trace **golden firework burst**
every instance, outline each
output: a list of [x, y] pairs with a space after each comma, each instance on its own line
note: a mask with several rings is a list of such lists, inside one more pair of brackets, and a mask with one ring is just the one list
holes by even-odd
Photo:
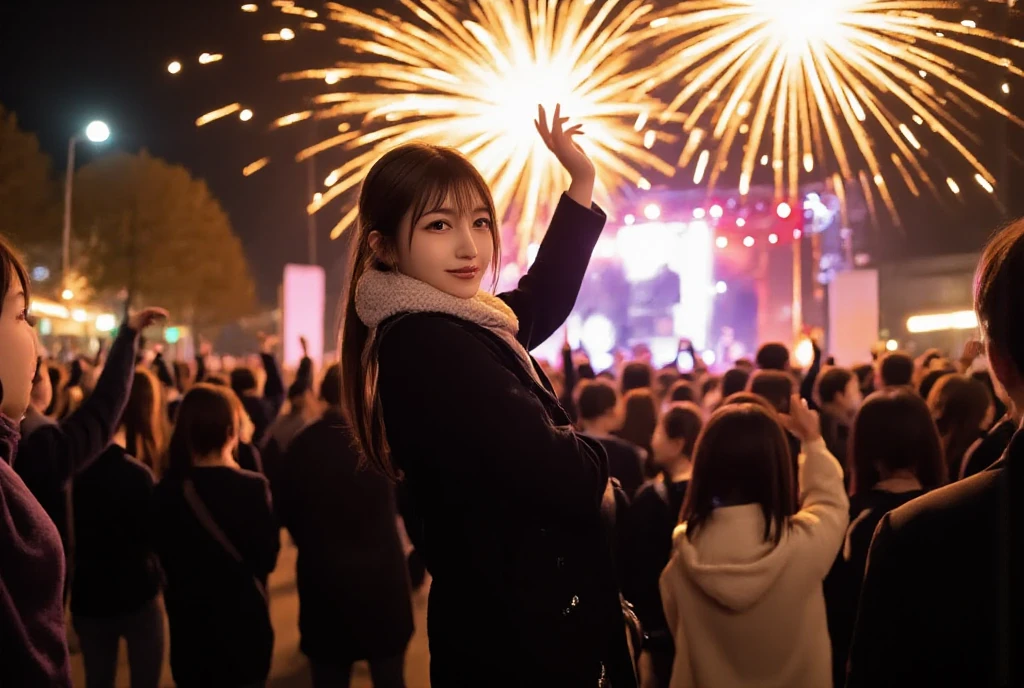
[[[303, 107], [276, 120], [273, 127], [288, 126], [307, 119], [339, 122], [331, 136], [298, 152], [296, 160], [342, 152], [345, 162], [332, 169], [324, 181], [325, 189], [307, 205], [312, 214], [358, 185], [373, 162], [390, 148], [415, 139], [455, 147], [469, 157], [490, 184], [499, 210], [515, 224], [520, 257], [542, 231], [548, 203], [566, 183], [564, 172], [534, 131], [537, 104], [562, 104], [562, 110], [585, 127], [579, 142], [596, 164], [598, 202], [608, 203], [614, 191], [626, 183], [649, 189], [645, 174], [655, 171], [670, 176], [675, 169], [650, 151], [661, 134], [649, 128], [663, 105], [648, 95], [660, 69], [643, 54], [645, 35], [637, 29], [653, 9], [642, 0], [594, 2], [586, 0], [474, 0], [458, 3], [441, 0], [401, 0], [407, 17], [380, 10], [370, 14], [336, 3], [327, 3], [323, 14], [282, 1], [273, 4], [287, 15], [319, 20], [263, 37], [273, 42], [302, 30], [338, 32], [341, 60], [279, 77], [287, 81], [306, 79], [320, 81], [324, 90]], [[356, 219], [353, 206], [332, 229], [335, 238]], [[231, 105], [210, 114], [221, 117], [238, 109]]]
[[[876, 191], [896, 223], [900, 221], [886, 178], [893, 171], [916, 197], [924, 186], [938, 194], [938, 186], [922, 163], [927, 154], [925, 143], [946, 147], [968, 164], [968, 177], [992, 194], [997, 181], [977, 152], [981, 137], [972, 123], [981, 109], [995, 112], [1022, 127], [1024, 122], [975, 82], [973, 68], [999, 68], [1008, 80], [1024, 74], [1011, 58], [1020, 56], [1024, 43], [978, 27], [974, 21], [944, 19], [961, 3], [930, 0], [688, 0], [653, 14], [646, 28], [662, 50], [663, 82], [680, 85], [662, 117], [685, 113], [684, 129], [690, 133], [678, 166], [694, 165], [694, 181], [713, 187], [736, 160], [730, 155], [738, 146], [744, 149], [737, 176], [730, 180], [746, 195], [758, 164], [772, 167], [777, 193], [795, 199], [801, 178], [831, 178], [841, 199], [845, 196], [843, 184], [859, 181], [870, 203]], [[943, 181], [952, 192], [960, 194], [960, 186], [951, 175]], [[1005, 95], [1011, 88], [1007, 81], [998, 90]], [[831, 175], [819, 168], [832, 165]]]

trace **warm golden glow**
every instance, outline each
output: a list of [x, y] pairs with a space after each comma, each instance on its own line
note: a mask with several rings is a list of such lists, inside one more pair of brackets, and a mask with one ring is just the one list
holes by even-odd
[[239, 119], [244, 122], [252, 119], [253, 115], [253, 111], [247, 108], [242, 110], [239, 114]]
[[274, 121], [272, 127], [284, 127], [308, 119], [313, 115], [312, 111], [303, 111], [294, 113], [281, 117]]
[[197, 127], [202, 126], [219, 119], [240, 111], [242, 109], [240, 103], [234, 103], [205, 114], [198, 118], [195, 123]]
[[[343, 164], [329, 173], [322, 198], [308, 206], [312, 213], [359, 185], [369, 166], [387, 150], [408, 141], [421, 140], [453, 146], [467, 155], [488, 181], [501, 215], [515, 222], [519, 253], [542, 235], [552, 204], [569, 179], [537, 135], [533, 122], [540, 102], [551, 112], [556, 104], [585, 130], [578, 141], [595, 163], [598, 173], [596, 196], [605, 205], [624, 183], [650, 188], [642, 173], [674, 174], [674, 169], [645, 147], [669, 138], [645, 128], [648, 113], [658, 112], [659, 103], [648, 94], [663, 66], [650, 62], [642, 29], [653, 8], [643, 0], [607, 0], [603, 2], [541, 2], [517, 0], [475, 0], [457, 4], [437, 0], [405, 1], [408, 18], [382, 13], [367, 13], [335, 3], [327, 3], [323, 17], [340, 36], [339, 42], [361, 58], [285, 76], [281, 79], [315, 79], [332, 85], [351, 76], [364, 80], [358, 91], [340, 92], [333, 89], [313, 99], [313, 118], [353, 121], [353, 127], [299, 152], [298, 159], [341, 148]], [[334, 228], [332, 236], [340, 234], [355, 218], [349, 211]]]
[[[684, 132], [699, 126], [710, 131], [705, 143], [711, 151], [711, 160], [698, 159], [698, 174], [713, 189], [727, 169], [745, 193], [758, 161], [774, 160], [774, 184], [780, 197], [796, 197], [802, 177], [817, 167], [814, 176], [838, 173], [846, 183], [883, 178], [884, 168], [894, 163], [902, 179], [914, 178], [936, 191], [923, 164], [927, 146], [947, 148], [967, 165], [972, 177], [995, 178], [978, 156], [974, 119], [984, 109], [994, 112], [1023, 127], [1024, 122], [969, 78], [995, 64], [1013, 78], [1024, 76], [1019, 64], [1024, 44], [948, 15], [954, 4], [929, 0], [685, 0], [655, 13], [647, 28], [659, 47], [660, 81], [679, 85], [662, 118], [685, 112]], [[900, 221], [886, 184], [877, 184], [877, 192], [895, 222]], [[912, 120], [926, 128], [914, 133], [900, 121]]]
[[[67, 319], [70, 314], [67, 307], [49, 301], [33, 299], [29, 307], [30, 312], [36, 315]], [[74, 298], [74, 294], [70, 289], [65, 289], [62, 293], [63, 300], [70, 300]]]
[[167, 67], [167, 71], [171, 74], [177, 74], [181, 72], [182, 66], [179, 61], [171, 61]]
[[978, 327], [978, 321], [974, 310], [963, 310], [954, 312], [911, 316], [907, 321], [907, 330], [913, 334], [950, 330], [958, 330], [973, 329]]
[[251, 163], [244, 168], [242, 172], [244, 176], [250, 176], [264, 167], [268, 164], [270, 160], [269, 157], [264, 157]]
[[212, 53], [203, 53], [199, 56], [198, 60], [200, 64], [208, 64], [220, 61], [224, 58], [222, 54]]
[[244, 12], [250, 13], [258, 11], [258, 6], [254, 4], [249, 3], [241, 5], [241, 10]]

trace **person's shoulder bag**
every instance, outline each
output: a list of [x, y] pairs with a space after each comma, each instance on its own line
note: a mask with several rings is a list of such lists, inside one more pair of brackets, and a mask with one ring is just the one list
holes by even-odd
[[[186, 503], [194, 514], [200, 524], [207, 532], [228, 554], [231, 558], [244, 567], [245, 563], [243, 556], [216, 522], [202, 499], [199, 495], [192, 480], [186, 478], [183, 482], [183, 492]], [[252, 578], [257, 590], [263, 599], [265, 603], [269, 604], [269, 598], [265, 585], [253, 573]]]

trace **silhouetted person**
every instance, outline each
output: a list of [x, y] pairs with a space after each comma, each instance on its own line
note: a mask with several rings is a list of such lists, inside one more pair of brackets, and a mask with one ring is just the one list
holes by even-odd
[[[1021, 646], [1024, 632], [1024, 521], [1024, 438], [1018, 430], [1002, 459], [988, 470], [921, 497], [887, 514], [880, 523], [871, 545], [851, 650], [847, 685], [851, 688], [906, 685], [1019, 686], [1024, 680]], [[975, 278], [975, 309], [984, 332], [991, 371], [1018, 409], [1024, 407], [1024, 221], [1019, 220], [997, 234], [985, 248]]]
[[909, 386], [913, 384], [915, 365], [914, 359], [904, 352], [896, 351], [885, 354], [879, 361], [877, 367], [877, 373], [875, 385], [876, 389], [894, 387]]
[[790, 368], [790, 353], [788, 349], [784, 344], [776, 342], [762, 344], [756, 355], [756, 363], [758, 369], [765, 370], [788, 371]]

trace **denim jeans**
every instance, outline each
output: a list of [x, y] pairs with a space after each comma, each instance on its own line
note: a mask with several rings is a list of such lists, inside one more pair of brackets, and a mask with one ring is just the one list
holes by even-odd
[[158, 688], [164, 659], [164, 613], [158, 597], [143, 605], [138, 611], [121, 616], [104, 618], [73, 616], [73, 625], [78, 636], [85, 667], [87, 688], [114, 688], [120, 639], [125, 638], [127, 646], [131, 688]]

